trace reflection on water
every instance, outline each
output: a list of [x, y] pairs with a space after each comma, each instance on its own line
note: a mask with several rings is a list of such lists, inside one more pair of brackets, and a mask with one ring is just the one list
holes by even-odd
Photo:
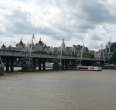
[[64, 71], [66, 72], [61, 72], [35, 73], [15, 74], [3, 76], [4, 77], [0, 77], [0, 110], [115, 110], [116, 108], [116, 72], [114, 71], [93, 72], [89, 72], [69, 71]]

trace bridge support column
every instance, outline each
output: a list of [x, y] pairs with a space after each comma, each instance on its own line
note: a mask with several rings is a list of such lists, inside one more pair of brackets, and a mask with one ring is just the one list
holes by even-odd
[[72, 69], [75, 70], [77, 66], [76, 61], [73, 60], [72, 63]]
[[38, 65], [40, 72], [42, 68], [41, 62], [42, 64], [41, 60], [38, 60]]
[[10, 71], [13, 72], [14, 72], [14, 66], [10, 66]]
[[65, 60], [62, 60], [61, 69], [64, 70], [65, 68]]
[[10, 72], [14, 72], [14, 60], [15, 59], [11, 58], [10, 65]]
[[35, 72], [36, 68], [36, 59], [33, 59], [33, 69]]
[[43, 69], [45, 72], [46, 68], [45, 61], [41, 62], [43, 63]]
[[68, 60], [65, 60], [65, 68], [66, 70], [69, 69], [69, 64]]
[[6, 58], [6, 72], [9, 72], [10, 71], [10, 67], [9, 69], [10, 66], [9, 65], [10, 61], [9, 63], [9, 58]]
[[7, 63], [6, 68], [6, 72], [9, 72], [9, 65]]
[[58, 61], [57, 63], [56, 61], [53, 65], [53, 70], [59, 70], [60, 69]]

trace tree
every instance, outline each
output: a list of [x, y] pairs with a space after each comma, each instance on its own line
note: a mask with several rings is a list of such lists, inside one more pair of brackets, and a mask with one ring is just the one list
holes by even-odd
[[116, 64], [116, 50], [115, 50], [112, 55], [111, 59], [114, 64]]

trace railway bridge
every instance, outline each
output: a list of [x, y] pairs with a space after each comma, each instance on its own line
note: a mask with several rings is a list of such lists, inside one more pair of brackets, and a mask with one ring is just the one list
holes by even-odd
[[31, 54], [29, 51], [13, 49], [11, 48], [12, 49], [5, 48], [7, 49], [0, 49], [0, 56], [5, 66], [5, 71], [7, 72], [11, 72], [9, 71], [13, 72], [14, 71], [14, 67], [21, 67], [23, 71], [26, 71], [33, 70], [33, 71], [38, 69], [39, 70], [46, 70], [46, 62], [51, 63], [53, 63], [53, 69], [55, 70], [64, 69], [62, 70], [67, 69], [74, 69], [78, 66], [77, 65], [81, 63], [83, 65], [97, 65], [95, 64], [103, 65], [104, 63], [104, 61], [100, 59], [90, 58], [82, 58], [80, 61], [80, 58], [72, 56], [55, 55], [45, 54], [31, 52]]

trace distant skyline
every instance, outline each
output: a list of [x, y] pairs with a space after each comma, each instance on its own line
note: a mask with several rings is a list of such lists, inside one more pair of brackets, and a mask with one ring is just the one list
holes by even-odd
[[36, 42], [41, 38], [46, 43], [51, 46], [59, 46], [61, 43], [63, 38], [64, 39], [67, 46], [76, 45], [82, 45], [83, 43], [90, 49], [99, 49], [102, 43], [103, 47], [109, 41], [116, 41], [116, 1], [114, 0], [6, 0], [2, 1], [2, 0], [0, 2], [0, 44], [1, 46], [4, 42], [6, 45], [12, 44], [10, 45], [14, 45], [22, 38], [25, 43], [29, 42], [30, 43], [31, 42], [32, 34], [35, 33], [35, 42]]

